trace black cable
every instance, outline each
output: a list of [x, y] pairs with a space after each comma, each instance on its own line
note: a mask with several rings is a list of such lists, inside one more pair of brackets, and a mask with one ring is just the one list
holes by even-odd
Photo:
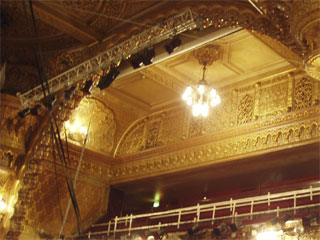
[[65, 139], [66, 147], [67, 157], [69, 165], [70, 167], [71, 165], [71, 163], [69, 153], [68, 141], [66, 129], [64, 129], [65, 131]]
[[61, 200], [60, 193], [58, 185], [57, 171], [56, 162], [56, 156], [54, 147], [53, 136], [54, 133], [52, 127], [50, 127], [51, 131], [51, 139], [52, 151], [54, 163], [55, 180], [56, 184], [56, 189], [58, 197], [60, 211], [61, 221], [63, 225], [63, 215], [62, 211]]
[[[42, 89], [45, 99], [45, 100], [49, 105], [49, 100], [51, 99], [51, 95], [49, 86], [45, 70], [43, 58], [40, 44], [38, 41], [38, 46], [40, 58], [42, 64], [42, 68], [40, 66], [38, 58], [36, 52], [35, 48], [33, 46], [33, 50], [35, 55], [35, 59], [37, 66], [38, 73], [40, 80]], [[79, 237], [81, 236], [80, 217], [80, 213], [76, 199], [72, 181], [72, 178], [70, 174], [70, 184], [66, 175], [66, 180], [70, 197], [72, 201], [77, 219], [77, 222]], [[53, 126], [51, 113], [50, 116], [50, 126], [52, 130], [51, 133], [55, 139], [56, 145], [61, 163], [66, 173], [62, 159], [61, 150], [63, 154], [63, 160], [66, 162], [60, 135], [59, 130], [57, 123], [55, 118], [55, 123], [57, 130], [57, 132], [61, 149], [60, 150], [59, 146]], [[38, 35], [37, 27], [36, 26], [34, 14], [31, 0], [29, 0], [29, 4], [32, 17], [33, 24], [35, 29], [36, 35]], [[23, 5], [27, 20], [28, 28], [31, 36], [31, 29], [26, 8], [25, 1], [23, 0]], [[44, 86], [44, 82], [46, 83], [48, 94], [48, 99], [46, 95], [46, 90]], [[43, 81], [42, 75], [43, 74], [44, 79], [45, 77], [45, 81]], [[42, 74], [40, 69], [42, 69]], [[54, 148], [54, 143], [53, 145], [53, 150]], [[51, 109], [48, 110], [51, 111]]]
[[[70, 196], [74, 209], [77, 220], [77, 225], [79, 237], [81, 236], [80, 218], [80, 214], [77, 202], [75, 196], [72, 180], [72, 176], [68, 174], [68, 172], [66, 169], [66, 167], [62, 159], [61, 152], [58, 141], [57, 137], [54, 131], [53, 130], [53, 135], [58, 152], [59, 158], [62, 166], [65, 173], [65, 175], [67, 186]], [[53, 126], [52, 120], [51, 118], [50, 125], [51, 123], [51, 128], [54, 129]]]
[[[40, 44], [38, 40], [38, 46], [40, 58], [42, 66], [43, 67], [39, 69], [42, 69], [43, 75], [46, 81], [45, 82], [47, 86], [48, 95], [50, 96], [51, 95], [50, 90], [50, 89], [47, 78], [45, 68], [44, 61], [43, 61], [41, 45]], [[38, 32], [35, 20], [33, 8], [32, 3], [32, 1], [30, 0], [29, 1], [30, 12], [31, 11], [32, 20], [34, 27], [36, 35], [37, 36], [38, 36]]]
[[[43, 81], [40, 69], [40, 67], [37, 56], [36, 55], [36, 50], [34, 46], [32, 45], [34, 56], [36, 62], [38, 75], [39, 75], [40, 83], [44, 96], [45, 102], [47, 102], [47, 96], [44, 85], [43, 86]], [[29, 30], [30, 35], [32, 35], [31, 33], [31, 29], [30, 24], [28, 20], [28, 16], [27, 9], [25, 3], [25, 1], [24, 0], [22, 1], [24, 9], [24, 10], [27, 20], [28, 32]]]
[[54, 118], [54, 122], [56, 129], [59, 142], [60, 147], [62, 154], [63, 159], [66, 166], [67, 168], [68, 166], [68, 164], [67, 164], [65, 156], [63, 147], [60, 135], [60, 133], [57, 122], [55, 117], [52, 118]]

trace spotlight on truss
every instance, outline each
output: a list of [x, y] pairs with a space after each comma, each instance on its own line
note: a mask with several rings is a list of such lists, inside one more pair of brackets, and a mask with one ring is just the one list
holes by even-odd
[[182, 43], [180, 38], [177, 36], [175, 36], [171, 41], [171, 42], [165, 45], [165, 50], [167, 51], [169, 55], [177, 49], [181, 44]]
[[116, 78], [120, 73], [119, 69], [117, 67], [113, 66], [112, 66], [106, 75], [102, 76], [98, 84], [98, 87], [102, 90], [108, 87]]

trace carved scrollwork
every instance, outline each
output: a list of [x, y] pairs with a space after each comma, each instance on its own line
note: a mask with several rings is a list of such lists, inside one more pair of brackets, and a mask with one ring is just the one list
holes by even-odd
[[[270, 148], [281, 147], [290, 144], [290, 146], [301, 141], [313, 141], [319, 138], [320, 134], [320, 122], [317, 116], [312, 119], [269, 130], [258, 131], [254, 133], [241, 135], [235, 137], [231, 137], [227, 139], [214, 141], [203, 145], [196, 146], [189, 148], [185, 148], [174, 153], [160, 154], [155, 157], [150, 157], [142, 160], [138, 160], [116, 167], [112, 171], [112, 181], [116, 182], [122, 179], [129, 178], [135, 176], [145, 176], [163, 172], [170, 169], [184, 168], [196, 164], [203, 162], [211, 162], [213, 163], [218, 160], [221, 161], [230, 157], [235, 157], [239, 155], [260, 151]], [[316, 112], [320, 113], [320, 108], [318, 107]]]
[[240, 103], [238, 107], [238, 118], [237, 122], [239, 125], [242, 124], [247, 123], [252, 121], [253, 115], [253, 98], [251, 95], [247, 94], [240, 100]]
[[[272, 118], [276, 116], [283, 116], [281, 122], [286, 121], [285, 114], [291, 111], [297, 111], [311, 107], [319, 104], [318, 97], [317, 83], [312, 80], [300, 71], [294, 72], [263, 81], [258, 84], [252, 84], [239, 89], [231, 89], [227, 90], [221, 94], [222, 102], [209, 115], [206, 119], [199, 119], [193, 118], [182, 109], [173, 111], [166, 111], [165, 117], [161, 118], [161, 113], [157, 113], [142, 119], [132, 125], [123, 136], [116, 150], [116, 156], [136, 153], [151, 148], [155, 148], [188, 139], [212, 134], [229, 129], [233, 129], [244, 124], [256, 123], [254, 128], [262, 126], [261, 124], [270, 125], [274, 123]], [[295, 87], [292, 86], [293, 79], [296, 79]], [[259, 123], [260, 118], [265, 120]]]
[[302, 77], [304, 78], [299, 79], [295, 87], [294, 106], [295, 110], [298, 110], [306, 108], [311, 106], [312, 104], [313, 80], [311, 78], [307, 77]]

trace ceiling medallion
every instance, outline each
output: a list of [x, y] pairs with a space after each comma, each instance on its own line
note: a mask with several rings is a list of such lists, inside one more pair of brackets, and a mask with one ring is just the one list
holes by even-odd
[[210, 65], [215, 61], [219, 59], [220, 53], [220, 47], [216, 45], [208, 45], [204, 47], [193, 52], [193, 56], [198, 60], [199, 64], [203, 65], [203, 71], [202, 78], [197, 85], [192, 85], [188, 86], [182, 96], [182, 99], [192, 108], [192, 112], [193, 116], [197, 117], [198, 116], [207, 117], [209, 113], [210, 106], [213, 107], [220, 103], [220, 97], [217, 93], [215, 89], [208, 85], [205, 79], [206, 67]]

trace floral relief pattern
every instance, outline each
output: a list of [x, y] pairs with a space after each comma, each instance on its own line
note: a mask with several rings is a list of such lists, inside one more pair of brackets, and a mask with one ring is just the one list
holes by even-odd
[[304, 77], [297, 81], [295, 88], [294, 105], [295, 110], [298, 110], [309, 107], [312, 105], [312, 91], [313, 81], [312, 79], [308, 77]]
[[238, 107], [238, 118], [237, 122], [238, 124], [242, 124], [247, 123], [252, 121], [253, 111], [253, 98], [251, 95], [247, 94], [240, 100], [240, 103]]

